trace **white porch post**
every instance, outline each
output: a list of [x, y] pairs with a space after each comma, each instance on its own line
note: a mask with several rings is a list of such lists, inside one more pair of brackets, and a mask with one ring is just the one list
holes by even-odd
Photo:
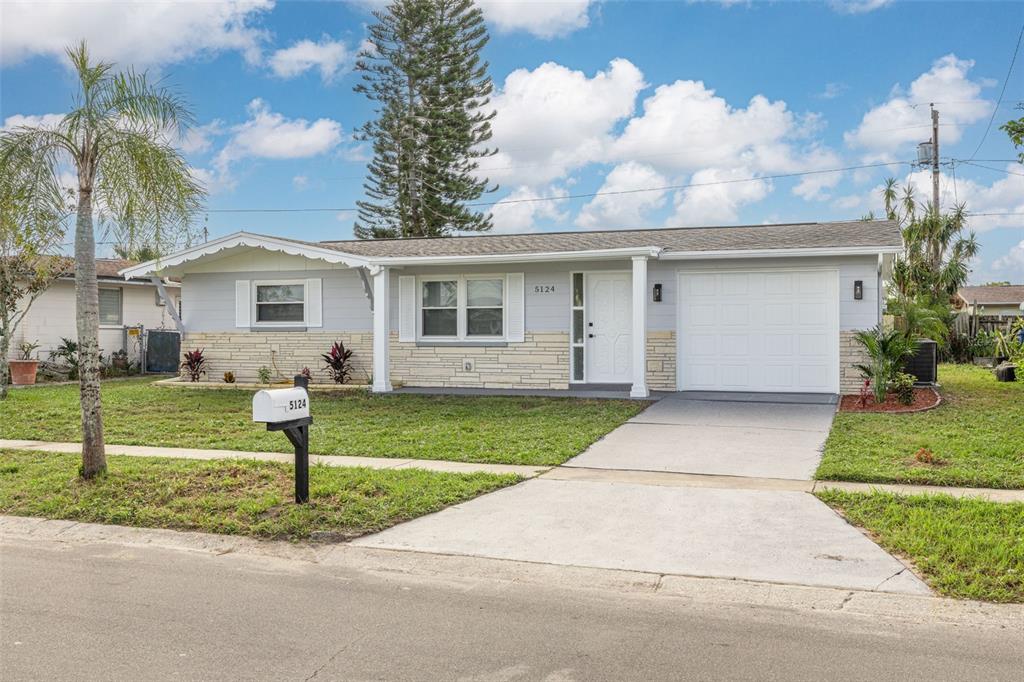
[[393, 391], [390, 379], [389, 347], [390, 325], [390, 269], [385, 267], [377, 267], [371, 269], [373, 284], [373, 378], [372, 391], [376, 393]]
[[648, 287], [647, 278], [647, 256], [633, 256], [632, 261], [632, 384], [630, 396], [636, 398], [645, 398], [649, 396], [646, 380], [646, 339]]

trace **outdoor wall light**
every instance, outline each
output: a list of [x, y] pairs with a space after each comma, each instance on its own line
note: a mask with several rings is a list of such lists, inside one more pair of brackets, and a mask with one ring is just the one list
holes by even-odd
[[854, 300], [863, 300], [863, 280], [854, 280]]
[[653, 287], [653, 302], [662, 302], [662, 283], [656, 283]]

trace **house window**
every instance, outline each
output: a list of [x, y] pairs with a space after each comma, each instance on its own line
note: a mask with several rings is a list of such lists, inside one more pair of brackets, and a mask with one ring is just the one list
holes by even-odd
[[505, 332], [505, 276], [459, 276], [420, 280], [420, 336], [424, 338], [459, 339], [502, 339]]
[[499, 337], [503, 335], [504, 301], [503, 291], [504, 287], [504, 279], [468, 279], [466, 283], [467, 289], [466, 312], [466, 322], [467, 336], [482, 336]]
[[571, 323], [571, 350], [572, 382], [583, 382], [585, 377], [584, 370], [585, 365], [584, 286], [584, 273], [573, 273], [572, 278]]
[[105, 326], [122, 326], [122, 290], [119, 288], [101, 288], [99, 291], [99, 324]]
[[305, 287], [303, 283], [283, 282], [279, 283], [255, 283], [255, 322], [259, 325], [272, 325], [305, 324]]
[[422, 335], [437, 337], [458, 337], [458, 292], [459, 284], [458, 280], [438, 280], [422, 282]]

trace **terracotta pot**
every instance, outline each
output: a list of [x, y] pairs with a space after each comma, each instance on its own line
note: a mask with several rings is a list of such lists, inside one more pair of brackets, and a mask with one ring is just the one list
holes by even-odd
[[36, 383], [36, 375], [39, 362], [36, 360], [10, 360], [9, 363], [12, 382], [13, 385], [32, 385]]

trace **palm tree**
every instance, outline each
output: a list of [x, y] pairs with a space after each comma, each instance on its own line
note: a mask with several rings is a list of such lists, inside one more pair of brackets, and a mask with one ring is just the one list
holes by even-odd
[[925, 298], [926, 304], [939, 303], [947, 304], [949, 300], [966, 282], [970, 272], [970, 260], [978, 253], [978, 245], [973, 232], [963, 237], [967, 224], [965, 204], [960, 204], [948, 213], [941, 213], [935, 206], [922, 207], [917, 200], [912, 187], [906, 186], [900, 195], [896, 181], [889, 178], [882, 192], [887, 217], [901, 225], [905, 247], [903, 255], [895, 261], [893, 271], [893, 282], [900, 296], [907, 298]]
[[205, 192], [195, 181], [187, 164], [170, 141], [194, 121], [185, 103], [168, 88], [150, 82], [146, 74], [133, 71], [114, 72], [112, 63], [92, 62], [84, 42], [66, 51], [79, 81], [73, 109], [54, 127], [19, 127], [0, 136], [0, 162], [9, 155], [29, 156], [36, 167], [54, 169], [71, 166], [77, 175], [77, 207], [74, 248], [77, 328], [80, 359], [80, 400], [82, 419], [82, 477], [91, 479], [106, 469], [100, 396], [100, 364], [98, 340], [98, 290], [95, 259], [94, 210], [109, 218], [130, 234], [132, 243], [152, 243], [159, 249], [189, 231]]

